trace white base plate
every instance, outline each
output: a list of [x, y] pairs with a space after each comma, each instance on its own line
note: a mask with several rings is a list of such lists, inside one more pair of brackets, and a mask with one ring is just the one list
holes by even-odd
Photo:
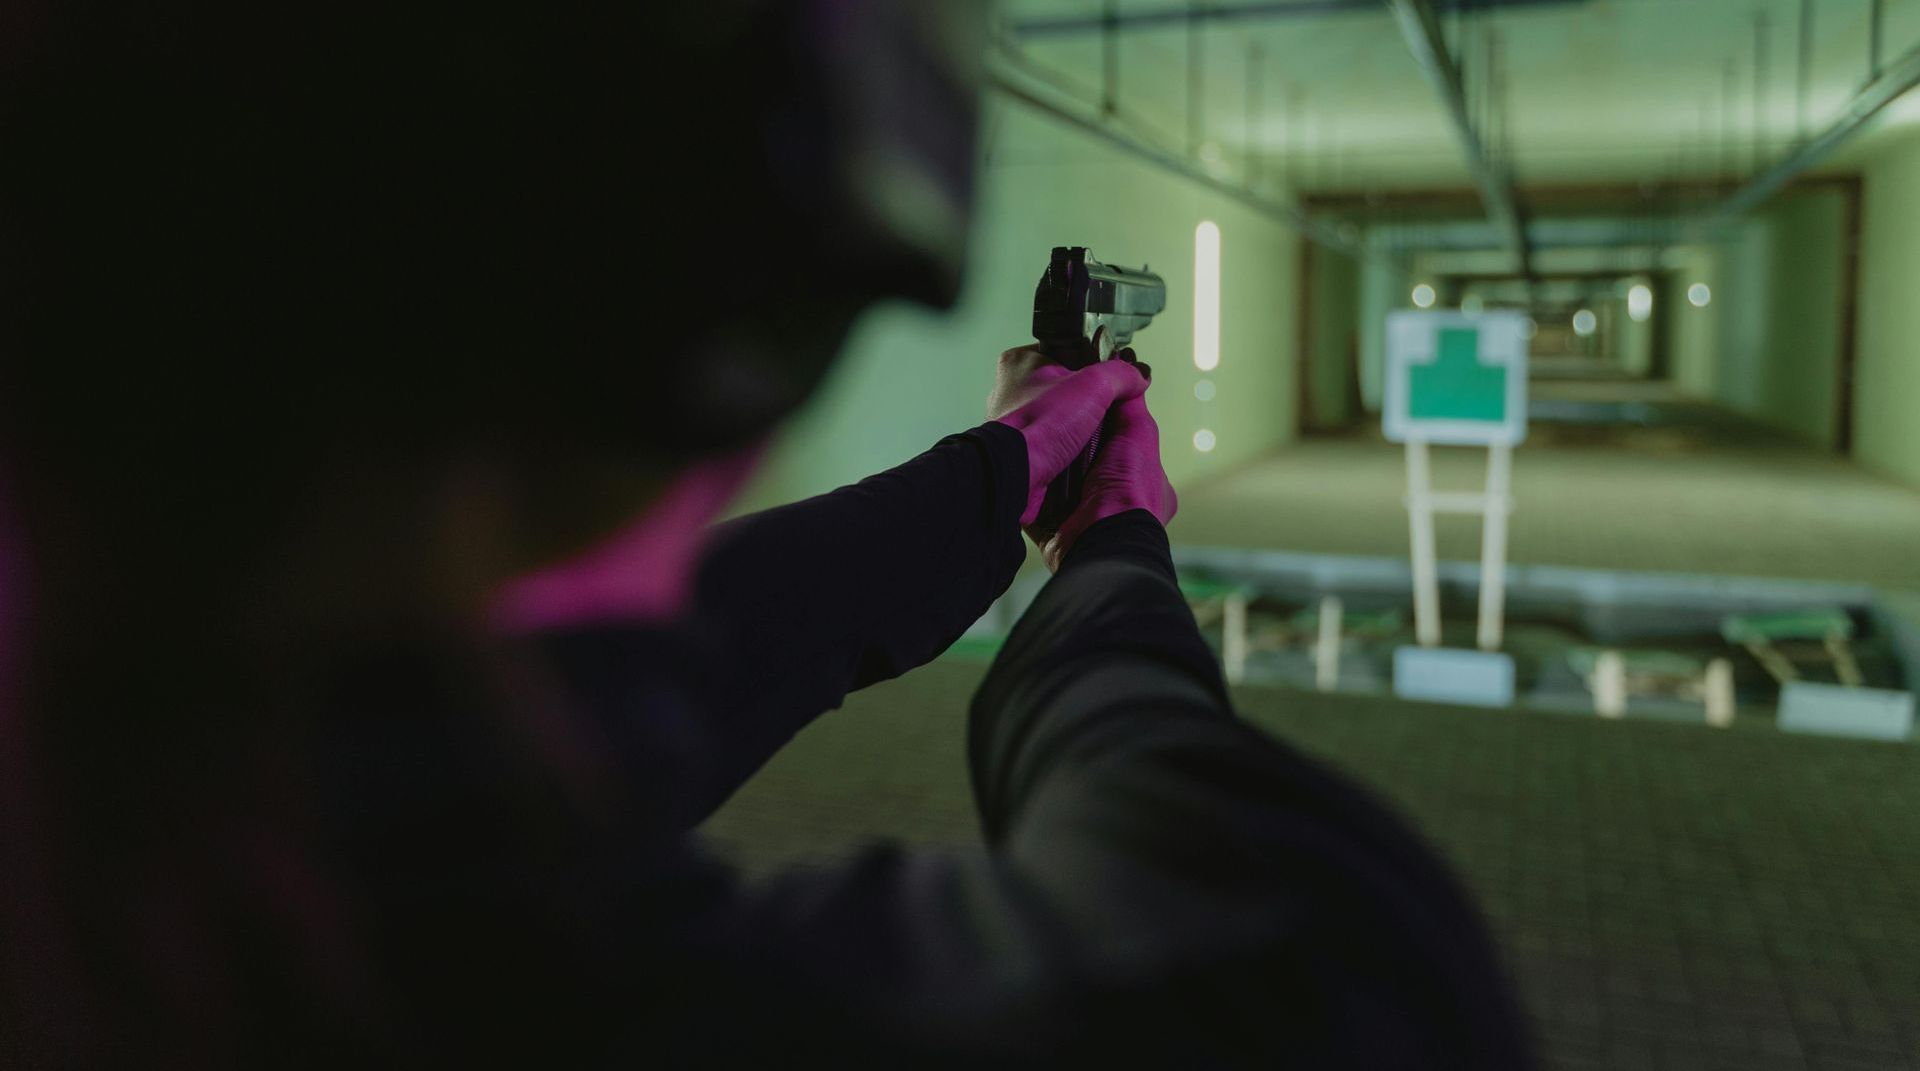
[[1909, 692], [1798, 681], [1791, 681], [1782, 686], [1778, 711], [1778, 726], [1784, 731], [1899, 741], [1908, 739], [1912, 732], [1915, 712], [1915, 696]]
[[1511, 657], [1504, 654], [1469, 650], [1407, 646], [1395, 650], [1393, 680], [1395, 694], [1402, 699], [1491, 707], [1510, 707], [1515, 697], [1515, 666]]

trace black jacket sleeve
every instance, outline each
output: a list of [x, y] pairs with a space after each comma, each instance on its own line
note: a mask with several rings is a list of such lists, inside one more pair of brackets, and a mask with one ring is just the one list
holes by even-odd
[[1005, 591], [1026, 556], [1018, 519], [1026, 503], [1028, 481], [1026, 440], [1013, 428], [991, 422], [945, 439], [908, 463], [827, 494], [748, 516], [720, 526], [701, 565], [696, 591], [694, 628], [710, 652], [727, 660], [733, 695], [774, 698], [802, 721], [839, 704], [848, 692], [919, 666], [945, 649]]
[[[628, 776], [648, 782], [662, 820], [686, 829], [703, 819], [813, 718], [840, 705], [848, 692], [919, 666], [947, 648], [1005, 591], [1026, 555], [1018, 520], [1028, 494], [1025, 438], [1007, 426], [989, 423], [949, 438], [899, 467], [822, 496], [741, 518], [719, 527], [700, 566], [691, 613], [664, 634], [658, 626], [597, 624], [544, 637], [544, 647], [576, 701], [601, 714], [600, 725], [628, 760]], [[664, 704], [657, 690], [667, 681], [681, 693]]]
[[[970, 761], [988, 846], [941, 851], [877, 845], [834, 867], [799, 869], [765, 883], [745, 884], [657, 812], [688, 788], [672, 772], [678, 734], [742, 724], [727, 710], [702, 709], [658, 689], [689, 658], [667, 647], [637, 675], [651, 680], [652, 718], [639, 717], [631, 693], [590, 681], [635, 680], [631, 643], [578, 638], [543, 649], [571, 686], [562, 701], [530, 708], [542, 724], [599, 727], [552, 790], [544, 777], [509, 795], [517, 750], [487, 764], [456, 762], [454, 779], [423, 777], [454, 752], [446, 745], [400, 750], [384, 712], [367, 720], [382, 746], [358, 738], [352, 794], [374, 833], [354, 859], [364, 918], [377, 920], [378, 978], [396, 993], [392, 1023], [436, 1060], [457, 1053], [496, 1063], [516, 1047], [576, 1066], [1089, 1066], [1505, 1069], [1531, 1066], [1516, 1009], [1476, 914], [1433, 853], [1366, 793], [1233, 717], [1216, 666], [1179, 595], [1161, 526], [1139, 511], [1091, 527], [1011, 636], [972, 704]], [[466, 741], [476, 720], [456, 708], [434, 723], [435, 739]], [[367, 768], [386, 771], [405, 795], [367, 795]], [[717, 746], [721, 755], [758, 755], [766, 742]], [[860, 679], [843, 663], [831, 680]]]
[[990, 850], [982, 856], [875, 850], [835, 873], [806, 872], [743, 895], [732, 922], [759, 956], [754, 977], [788, 976], [781, 986], [810, 1008], [800, 1033], [894, 1048], [924, 1064], [938, 1055], [1007, 1065], [1100, 1059], [1132, 1066], [1291, 1066], [1321, 1068], [1510, 1068], [1530, 1065], [1519, 1016], [1475, 910], [1432, 852], [1361, 789], [1234, 718], [1215, 663], [1177, 590], [1164, 532], [1151, 515], [1135, 511], [1091, 527], [1012, 635], [972, 706], [971, 769]]

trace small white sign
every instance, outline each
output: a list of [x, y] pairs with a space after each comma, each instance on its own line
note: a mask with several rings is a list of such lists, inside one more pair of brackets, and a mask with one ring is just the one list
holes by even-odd
[[1383, 431], [1390, 442], [1421, 440], [1437, 444], [1518, 446], [1525, 439], [1527, 422], [1527, 367], [1529, 347], [1525, 332], [1526, 316], [1509, 310], [1478, 313], [1402, 310], [1388, 315]]

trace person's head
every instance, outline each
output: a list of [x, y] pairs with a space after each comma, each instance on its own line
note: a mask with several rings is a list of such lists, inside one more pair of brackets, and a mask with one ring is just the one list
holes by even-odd
[[[419, 497], [472, 473], [519, 515], [504, 561], [521, 563], [595, 539], [692, 465], [757, 441], [814, 390], [859, 309], [889, 295], [942, 304], [954, 297], [971, 194], [980, 5], [952, 0], [738, 0], [626, 5], [287, 4], [218, 0], [36, 0], [0, 6], [0, 626], [15, 625], [30, 588], [29, 633], [0, 627], [0, 903], [0, 944], [9, 948], [0, 997], [62, 989], [53, 960], [11, 942], [62, 930], [36, 911], [55, 903], [109, 955], [140, 958], [102, 918], [152, 906], [152, 868], [180, 876], [187, 897], [220, 866], [181, 838], [260, 804], [262, 723], [235, 713], [264, 689], [234, 638], [288, 611], [284, 590], [259, 586], [343, 512], [361, 564], [421, 541]], [[23, 758], [32, 731], [43, 796], [28, 810]], [[60, 656], [16, 689], [21, 649]]]
[[810, 394], [860, 307], [890, 294], [945, 304], [955, 292], [970, 195], [980, 11], [975, 3], [752, 0], [610, 6], [587, 15], [565, 5], [317, 4], [64, 0], [18, 10], [0, 73], [0, 333], [5, 434], [28, 481], [47, 470], [68, 497], [97, 494], [152, 516], [268, 516], [318, 456], [349, 440], [400, 465], [426, 454], [485, 451], [546, 483], [554, 526], [595, 512], [566, 506], [564, 487], [600, 497], [608, 471], [652, 487], [690, 460], [755, 440]]

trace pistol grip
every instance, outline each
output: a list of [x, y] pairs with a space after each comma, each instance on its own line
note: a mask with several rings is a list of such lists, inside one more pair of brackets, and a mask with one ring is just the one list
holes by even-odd
[[[1035, 522], [1027, 528], [1034, 539], [1043, 544], [1055, 534], [1066, 518], [1080, 502], [1088, 473], [1095, 461], [1107, 430], [1106, 424], [1111, 418], [1110, 413], [1075, 461], [1049, 485]], [[1151, 381], [1151, 366], [1137, 360], [1130, 349], [1123, 349], [1108, 359], [1125, 360], [1136, 365], [1147, 378]]]
[[1034, 523], [1027, 530], [1037, 542], [1043, 544], [1052, 537], [1080, 502], [1088, 474], [1097, 456], [1104, 431], [1104, 425], [1070, 466], [1049, 485]]

